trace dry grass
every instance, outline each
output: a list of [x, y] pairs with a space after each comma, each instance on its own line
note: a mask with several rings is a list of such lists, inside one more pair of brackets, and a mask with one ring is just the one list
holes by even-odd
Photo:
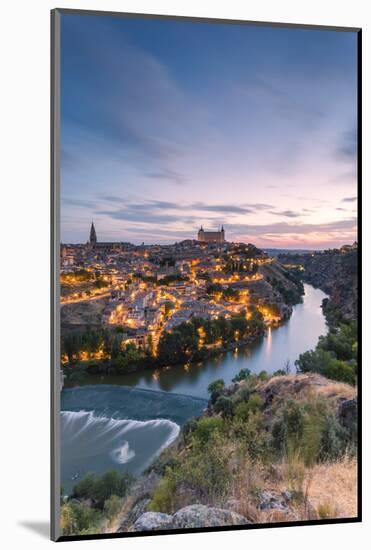
[[317, 390], [319, 395], [329, 399], [333, 398], [340, 399], [338, 398], [350, 399], [348, 400], [355, 398], [357, 394], [356, 388], [347, 384], [338, 382], [330, 382], [325, 386], [321, 387]]
[[313, 477], [308, 496], [311, 506], [320, 513], [327, 508], [333, 515], [327, 517], [348, 518], [356, 517], [357, 513], [357, 464], [356, 459], [345, 458], [344, 460], [329, 464], [320, 464], [313, 467], [312, 472]]
[[[291, 521], [304, 521], [312, 519], [347, 518], [357, 517], [357, 462], [355, 458], [345, 458], [337, 462], [331, 463], [318, 464], [311, 468], [305, 468], [300, 460], [293, 457], [290, 461], [275, 466], [274, 470], [246, 462], [239, 475], [235, 480], [231, 492], [231, 508], [254, 523], [269, 523]], [[261, 510], [258, 506], [258, 494], [261, 489], [267, 490], [278, 495], [287, 490], [294, 491], [302, 495], [302, 499], [291, 501], [288, 511], [284, 512], [278, 510]]]

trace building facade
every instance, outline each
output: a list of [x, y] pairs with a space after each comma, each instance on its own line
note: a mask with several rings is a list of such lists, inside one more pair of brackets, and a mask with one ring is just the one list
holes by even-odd
[[198, 232], [198, 241], [203, 242], [210, 243], [214, 243], [221, 244], [225, 242], [225, 231], [223, 226], [222, 226], [220, 231], [204, 231], [202, 225]]

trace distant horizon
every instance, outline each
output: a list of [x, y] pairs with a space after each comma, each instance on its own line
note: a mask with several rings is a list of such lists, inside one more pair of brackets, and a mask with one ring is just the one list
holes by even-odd
[[[257, 246], [254, 242], [232, 241], [226, 239], [226, 243], [233, 244], [241, 243], [244, 244], [251, 244], [262, 250], [268, 249], [271, 250], [306, 250], [310, 251], [317, 250], [324, 250], [330, 248], [339, 248], [345, 245], [351, 245], [358, 240], [356, 239], [351, 242], [345, 242], [338, 246], [323, 247], [319, 248], [318, 247], [282, 246]], [[177, 241], [161, 242], [147, 242], [143, 241], [139, 242], [134, 242], [126, 240], [103, 238], [105, 239], [99, 238], [99, 234], [97, 237], [97, 242], [108, 242], [127, 243], [136, 246], [140, 246], [144, 244], [144, 246], [169, 246], [188, 240], [198, 241], [197, 236], [185, 238]], [[85, 245], [89, 238], [88, 234], [85, 241], [73, 242], [65, 242], [61, 241], [61, 246], [76, 245]], [[215, 228], [203, 228], [206, 230], [215, 230]]]
[[129, 18], [64, 12], [61, 17], [61, 237], [68, 244], [87, 242], [91, 220], [95, 220], [99, 240], [165, 245], [196, 237], [200, 225], [209, 230], [225, 225], [227, 241], [253, 243], [259, 248], [317, 250], [339, 247], [357, 240], [357, 32], [231, 24], [184, 20]]

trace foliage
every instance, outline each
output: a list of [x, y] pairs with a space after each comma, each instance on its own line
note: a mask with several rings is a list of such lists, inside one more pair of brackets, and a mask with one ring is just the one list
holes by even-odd
[[165, 476], [161, 481], [159, 485], [156, 489], [153, 496], [151, 501], [148, 506], [148, 510], [156, 512], [157, 511], [167, 513], [172, 513], [174, 510], [176, 499], [176, 491], [177, 485], [175, 477], [172, 470], [168, 469]]
[[104, 508], [103, 506], [105, 516], [109, 518], [109, 519], [113, 519], [119, 512], [121, 508], [122, 504], [122, 498], [114, 494], [113, 493], [104, 503]]
[[105, 501], [109, 499], [113, 495], [120, 497], [125, 496], [132, 481], [132, 477], [126, 473], [120, 475], [116, 470], [111, 470], [98, 477], [96, 474], [89, 473], [78, 483], [73, 487], [73, 497], [81, 499], [91, 499], [95, 502], [97, 507], [103, 509]]
[[358, 351], [357, 340], [357, 327], [356, 323], [343, 324], [336, 329], [332, 328], [326, 336], [321, 336], [315, 350], [308, 351], [300, 355], [295, 364], [299, 372], [317, 372], [331, 379], [348, 383], [353, 385], [356, 383], [357, 371], [357, 355]]
[[282, 376], [286, 375], [286, 371], [282, 369], [279, 369], [275, 371], [272, 376], [276, 377], [277, 376]]
[[318, 461], [335, 460], [344, 455], [353, 445], [350, 432], [341, 426], [334, 413], [324, 399], [317, 398], [308, 400], [300, 403], [292, 400], [288, 401], [281, 412], [281, 417], [273, 424], [271, 445], [279, 454], [288, 456], [293, 453], [297, 453], [306, 465], [312, 465]]
[[251, 371], [248, 369], [241, 369], [239, 373], [233, 378], [232, 377], [232, 382], [241, 382], [242, 380], [246, 380], [251, 375]]
[[241, 415], [242, 409], [240, 413], [234, 417], [232, 427], [233, 435], [236, 439], [243, 454], [248, 456], [250, 460], [254, 462], [259, 460], [264, 461], [268, 458], [269, 450], [268, 439], [268, 435], [264, 427], [263, 417], [261, 412], [253, 412], [248, 408], [243, 411], [244, 415]]
[[61, 282], [62, 284], [66, 283], [87, 282], [95, 279], [96, 275], [92, 272], [85, 269], [80, 269], [70, 273], [62, 272], [61, 275]]
[[221, 392], [225, 386], [225, 383], [223, 379], [218, 379], [208, 385], [208, 392], [210, 395], [210, 400], [212, 404], [216, 401], [221, 394]]
[[103, 519], [103, 515], [99, 510], [74, 502], [69, 502], [61, 506], [61, 517], [60, 522], [63, 535], [69, 536], [77, 534], [86, 534], [88, 529], [95, 533], [99, 532], [100, 525]]
[[202, 445], [207, 444], [213, 436], [214, 432], [223, 433], [225, 426], [222, 418], [218, 417], [204, 417], [199, 420], [196, 424], [195, 430], [193, 432], [193, 437]]
[[232, 400], [228, 397], [222, 395], [217, 398], [214, 405], [214, 409], [216, 413], [220, 413], [224, 417], [229, 417], [233, 416], [233, 404]]
[[231, 479], [231, 472], [229, 468], [229, 454], [226, 442], [222, 435], [216, 430], [210, 436], [208, 441], [201, 441], [196, 438], [192, 439], [191, 448], [182, 461], [172, 468], [168, 468], [162, 481], [155, 491], [149, 507], [150, 510], [171, 513], [175, 512], [177, 507], [177, 495], [188, 492], [192, 494], [197, 502], [211, 503], [220, 500], [226, 495]]

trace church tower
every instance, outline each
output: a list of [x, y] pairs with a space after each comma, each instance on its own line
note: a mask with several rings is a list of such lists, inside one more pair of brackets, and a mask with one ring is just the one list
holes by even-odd
[[225, 242], [225, 234], [224, 227], [222, 224], [220, 235], [221, 233], [221, 242]]
[[204, 231], [202, 225], [201, 226], [201, 227], [198, 232], [198, 240], [202, 242], [204, 241]]
[[96, 232], [95, 229], [94, 224], [92, 221], [90, 232], [89, 242], [92, 247], [94, 248], [95, 244], [96, 246], [97, 240]]

